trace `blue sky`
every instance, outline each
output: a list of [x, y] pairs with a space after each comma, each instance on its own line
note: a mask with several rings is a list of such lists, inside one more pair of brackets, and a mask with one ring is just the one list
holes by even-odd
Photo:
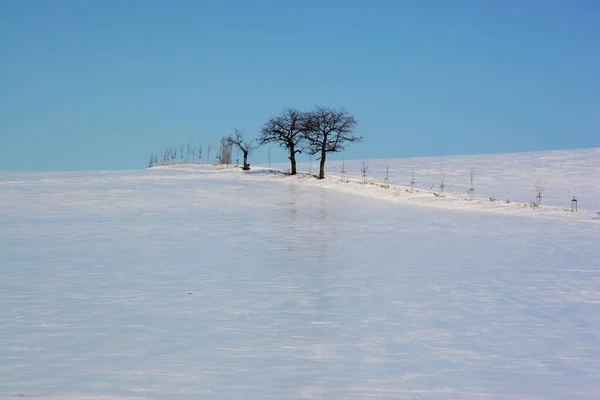
[[[219, 139], [238, 127], [250, 137], [257, 136], [263, 122], [287, 106], [308, 110], [314, 105], [343, 106], [360, 120], [356, 133], [365, 137], [364, 144], [351, 146], [345, 154], [346, 159], [486, 153], [592, 147], [600, 147], [600, 2], [589, 1], [310, 1], [35, 1], [5, 0], [0, 3], [0, 170], [66, 170], [143, 168], [150, 152], [187, 142], [218, 145]], [[250, 162], [266, 162], [266, 148], [256, 152]], [[272, 160], [285, 161], [285, 153], [272, 146]]]

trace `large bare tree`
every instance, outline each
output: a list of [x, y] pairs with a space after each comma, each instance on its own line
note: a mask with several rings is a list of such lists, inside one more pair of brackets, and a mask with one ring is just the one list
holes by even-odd
[[288, 157], [291, 163], [291, 175], [297, 174], [296, 155], [304, 150], [306, 139], [305, 135], [308, 131], [308, 115], [293, 108], [285, 108], [280, 114], [269, 119], [264, 125], [261, 131], [261, 135], [258, 140], [260, 145], [271, 143], [277, 143], [279, 146], [287, 149], [289, 153]]
[[325, 175], [324, 171], [327, 153], [344, 151], [347, 143], [353, 143], [362, 141], [362, 137], [353, 135], [353, 132], [357, 124], [356, 119], [343, 108], [336, 109], [327, 107], [317, 106], [313, 111], [308, 114], [308, 130], [304, 135], [308, 142], [310, 155], [319, 154], [320, 166], [319, 179], [324, 179]]
[[249, 170], [248, 157], [253, 150], [257, 148], [257, 146], [254, 140], [246, 141], [243, 136], [243, 132], [235, 128], [234, 134], [228, 137], [229, 142], [237, 147], [243, 154], [243, 170]]

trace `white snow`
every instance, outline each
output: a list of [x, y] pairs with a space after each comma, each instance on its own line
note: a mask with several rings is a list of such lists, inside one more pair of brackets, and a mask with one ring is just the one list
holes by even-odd
[[[389, 399], [412, 398], [443, 399], [595, 399], [600, 391], [600, 207], [600, 150], [594, 149], [536, 153], [370, 161], [370, 178], [382, 184], [385, 165], [389, 166], [392, 188], [341, 182], [337, 161], [330, 164], [331, 177], [321, 182], [304, 175], [290, 177], [257, 169], [247, 173], [229, 168], [179, 166], [136, 171], [51, 173], [0, 173], [0, 398], [73, 399], [287, 399], [304, 398]], [[536, 211], [527, 206], [535, 196], [535, 181], [545, 179], [544, 206]], [[427, 191], [443, 172], [450, 194], [438, 199]], [[469, 169], [475, 168], [477, 202], [465, 201]], [[580, 201], [581, 213], [568, 213], [573, 186]], [[358, 180], [360, 160], [345, 163], [352, 179]], [[419, 194], [405, 192], [414, 166]], [[513, 203], [489, 202], [489, 196], [502, 200], [508, 195]]]

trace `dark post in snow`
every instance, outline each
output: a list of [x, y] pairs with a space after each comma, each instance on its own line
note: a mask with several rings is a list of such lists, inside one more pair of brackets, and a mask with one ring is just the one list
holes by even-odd
[[345, 143], [361, 142], [362, 138], [358, 136], [354, 136], [353, 132], [357, 124], [356, 119], [343, 108], [336, 109], [318, 106], [314, 110], [308, 114], [308, 130], [305, 135], [309, 146], [309, 154], [314, 155], [319, 153], [320, 166], [318, 179], [325, 179], [325, 165], [327, 153], [334, 152], [341, 152], [345, 150]]
[[415, 181], [415, 173], [413, 168], [411, 183], [410, 181], [411, 187], [410, 192], [413, 193], [414, 191], [416, 182]]
[[343, 160], [341, 172], [341, 178], [343, 184], [345, 181], [345, 158], [343, 158]]

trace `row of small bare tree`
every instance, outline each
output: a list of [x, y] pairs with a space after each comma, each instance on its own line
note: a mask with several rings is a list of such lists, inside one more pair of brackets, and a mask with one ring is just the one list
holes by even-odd
[[[168, 147], [159, 152], [155, 152], [151, 153], [148, 162], [148, 167], [152, 167], [162, 165], [185, 164], [202, 164], [203, 160], [204, 148], [201, 141], [198, 145], [188, 143], [187, 145], [181, 144], [178, 149], [177, 147]], [[207, 159], [209, 159], [212, 146], [208, 145], [206, 149]]]
[[[343, 108], [333, 108], [317, 106], [313, 111], [305, 112], [290, 108], [286, 108], [279, 114], [269, 119], [263, 126], [258, 139], [246, 140], [242, 131], [235, 129], [233, 134], [222, 138], [216, 160], [216, 164], [231, 164], [233, 146], [243, 153], [243, 170], [249, 170], [248, 158], [251, 152], [260, 146], [272, 143], [286, 149], [291, 165], [291, 175], [297, 174], [297, 154], [304, 153], [312, 156], [317, 155], [320, 162], [319, 179], [323, 179], [325, 175], [325, 165], [327, 154], [344, 151], [347, 144], [359, 142], [363, 139], [352, 134], [357, 124], [356, 119]], [[182, 144], [178, 153], [176, 148], [167, 148], [163, 152], [151, 154], [148, 166], [191, 163], [197, 163], [202, 164], [203, 148], [201, 142], [198, 147], [191, 145], [187, 145], [187, 156], [184, 152], [185, 148]], [[207, 161], [210, 156], [210, 144], [207, 148]]]

